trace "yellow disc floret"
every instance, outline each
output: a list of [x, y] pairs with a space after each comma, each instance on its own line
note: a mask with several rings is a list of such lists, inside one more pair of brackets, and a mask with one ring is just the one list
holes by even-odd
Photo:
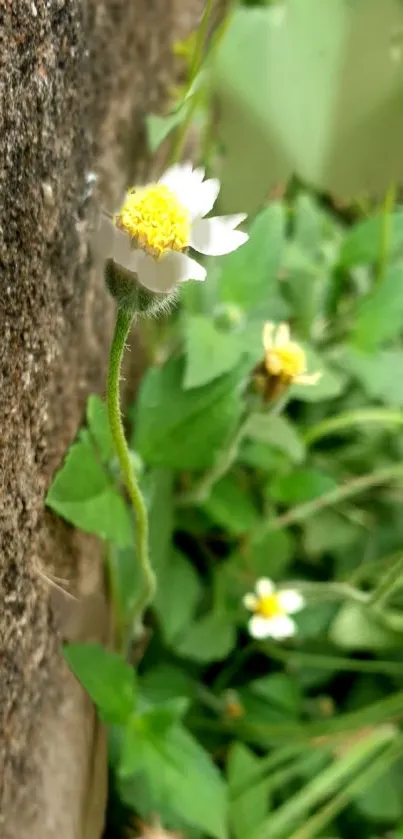
[[256, 614], [267, 619], [271, 619], [286, 614], [286, 612], [281, 605], [277, 594], [274, 593], [261, 596], [257, 598], [256, 605], [254, 610]]
[[119, 212], [115, 217], [115, 224], [130, 236], [133, 241], [134, 246], [141, 248], [151, 255], [157, 258], [170, 251], [184, 251], [189, 244], [191, 224], [190, 215], [173, 192], [166, 186], [162, 184], [156, 184], [142, 188], [130, 190]]
[[306, 356], [304, 350], [296, 343], [290, 342], [281, 346], [273, 347], [265, 353], [265, 365], [267, 370], [271, 375], [281, 377], [284, 381], [291, 382], [297, 379], [306, 372]]

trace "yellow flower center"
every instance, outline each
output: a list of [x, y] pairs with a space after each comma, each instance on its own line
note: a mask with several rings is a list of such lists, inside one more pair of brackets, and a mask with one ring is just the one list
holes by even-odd
[[290, 342], [283, 346], [271, 348], [266, 354], [265, 362], [267, 371], [274, 376], [279, 376], [287, 381], [293, 381], [305, 372], [306, 368], [306, 356], [304, 350], [296, 343]]
[[268, 619], [286, 614], [286, 613], [279, 601], [278, 595], [274, 594], [270, 594], [258, 598], [255, 610], [256, 614]]
[[191, 223], [189, 214], [172, 191], [166, 186], [162, 184], [156, 184], [142, 188], [130, 190], [119, 213], [115, 217], [115, 224], [129, 235], [136, 247], [140, 247], [151, 255], [157, 258], [170, 251], [183, 251], [189, 244]]

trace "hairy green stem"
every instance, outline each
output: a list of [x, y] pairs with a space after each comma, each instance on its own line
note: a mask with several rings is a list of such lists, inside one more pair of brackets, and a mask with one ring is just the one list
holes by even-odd
[[121, 416], [119, 388], [121, 365], [126, 342], [133, 319], [133, 313], [118, 307], [114, 334], [110, 350], [107, 392], [108, 414], [110, 427], [117, 455], [127, 491], [133, 508], [136, 522], [136, 550], [143, 576], [143, 590], [140, 594], [133, 617], [133, 622], [139, 621], [146, 607], [152, 600], [155, 592], [156, 584], [155, 576], [150, 563], [148, 548], [148, 516], [143, 496], [133, 471], [129, 450], [126, 440]]

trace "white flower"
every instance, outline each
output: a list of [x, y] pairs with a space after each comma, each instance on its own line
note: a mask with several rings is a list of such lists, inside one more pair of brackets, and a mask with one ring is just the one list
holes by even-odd
[[265, 352], [265, 366], [268, 373], [272, 376], [280, 378], [286, 384], [293, 383], [307, 385], [315, 385], [321, 377], [321, 372], [307, 374], [306, 370], [307, 364], [305, 351], [298, 343], [291, 341], [289, 324], [282, 323], [276, 328], [273, 322], [268, 322], [264, 325], [263, 334], [263, 344]]
[[127, 270], [136, 274], [140, 284], [153, 292], [167, 293], [173, 289], [177, 283], [191, 279], [202, 281], [206, 276], [206, 269], [186, 253], [189, 247], [205, 255], [223, 255], [235, 250], [247, 241], [248, 234], [235, 229], [246, 218], [246, 214], [205, 218], [214, 205], [220, 189], [219, 181], [215, 178], [204, 180], [205, 171], [201, 168], [193, 169], [190, 163], [172, 165], [157, 183], [129, 191], [118, 213], [113, 217], [103, 216], [97, 238], [97, 248], [104, 258], [110, 258]]
[[254, 613], [247, 624], [251, 636], [257, 639], [271, 637], [278, 640], [292, 636], [296, 631], [296, 623], [288, 616], [304, 608], [304, 599], [300, 593], [294, 590], [281, 589], [276, 591], [273, 582], [266, 578], [261, 578], [256, 582], [255, 593], [247, 593], [243, 599], [244, 606], [249, 610]]

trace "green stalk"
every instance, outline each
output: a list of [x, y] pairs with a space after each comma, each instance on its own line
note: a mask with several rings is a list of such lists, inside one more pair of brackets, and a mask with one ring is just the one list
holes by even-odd
[[388, 261], [390, 254], [391, 242], [392, 236], [393, 212], [396, 201], [396, 185], [392, 183], [389, 188], [386, 194], [384, 203], [382, 219], [381, 238], [380, 245], [379, 266], [377, 279], [378, 283], [383, 281], [386, 273]]
[[380, 485], [388, 483], [403, 477], [403, 464], [397, 463], [354, 478], [348, 482], [325, 493], [321, 496], [311, 501], [305, 502], [292, 508], [287, 512], [272, 518], [262, 526], [262, 534], [284, 528], [306, 520], [307, 518], [328, 507], [337, 505], [361, 493]]
[[339, 791], [340, 787], [347, 782], [366, 765], [382, 750], [389, 744], [393, 736], [393, 731], [389, 726], [374, 731], [368, 736], [352, 746], [346, 754], [337, 759], [318, 776], [311, 780], [299, 791], [267, 818], [257, 831], [252, 835], [252, 839], [279, 839], [289, 834], [295, 823], [306, 817], [309, 810], [319, 805], [323, 800]]
[[307, 820], [303, 826], [292, 833], [290, 839], [312, 839], [350, 803], [353, 798], [366, 789], [393, 765], [395, 761], [401, 759], [403, 750], [401, 738], [393, 742], [373, 760], [339, 793], [317, 813]]
[[110, 351], [108, 375], [107, 396], [109, 423], [125, 485], [133, 508], [136, 522], [136, 553], [142, 570], [144, 585], [136, 606], [133, 618], [134, 623], [140, 620], [145, 609], [152, 600], [156, 589], [156, 583], [155, 576], [150, 563], [148, 548], [148, 516], [143, 496], [133, 471], [129, 450], [126, 440], [121, 416], [119, 386], [121, 367], [125, 345], [133, 319], [133, 313], [123, 308], [118, 307], [114, 334]]
[[403, 661], [383, 660], [364, 660], [339, 656], [333, 656], [300, 651], [283, 649], [279, 645], [265, 641], [262, 645], [262, 649], [267, 652], [270, 658], [285, 662], [287, 667], [291, 669], [307, 667], [314, 669], [347, 672], [356, 672], [389, 674], [403, 676]]
[[403, 584], [403, 557], [401, 556], [393, 566], [389, 569], [371, 595], [369, 602], [371, 606], [377, 605], [378, 606], [383, 605], [390, 597], [395, 590]]
[[[204, 9], [202, 19], [198, 28], [194, 52], [192, 58], [187, 85], [187, 91], [190, 90], [196, 78], [202, 64], [206, 37], [208, 32], [208, 27], [210, 16], [214, 6], [214, 0], [206, 0]], [[179, 160], [181, 154], [182, 148], [193, 114], [198, 97], [194, 97], [194, 101], [190, 105], [187, 115], [183, 122], [179, 125], [172, 150], [171, 161], [173, 163]]]
[[176, 504], [180, 507], [201, 504], [207, 500], [213, 487], [230, 469], [234, 463], [237, 457], [240, 445], [246, 432], [248, 419], [238, 429], [235, 433], [226, 450], [218, 455], [216, 460], [212, 467], [190, 491], [179, 494], [176, 499]]
[[340, 431], [369, 423], [381, 424], [385, 427], [397, 425], [403, 425], [403, 412], [401, 411], [379, 408], [371, 408], [367, 409], [363, 409], [346, 412], [332, 418], [324, 420], [308, 429], [304, 435], [304, 441], [308, 447], [323, 437]]

